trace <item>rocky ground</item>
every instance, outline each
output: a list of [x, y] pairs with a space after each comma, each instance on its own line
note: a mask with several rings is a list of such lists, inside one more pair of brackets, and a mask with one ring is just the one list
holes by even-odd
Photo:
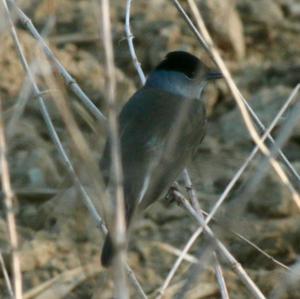
[[[62, 161], [50, 139], [40, 114], [37, 102], [29, 89], [6, 24], [0, 17], [0, 97], [3, 101], [9, 160], [13, 188], [18, 198], [17, 218], [25, 298], [111, 298], [112, 281], [109, 273], [100, 267], [99, 254], [102, 237], [82, 203], [80, 197], [65, 170]], [[296, 0], [232, 0], [197, 1], [212, 34], [241, 91], [265, 125], [269, 125], [300, 79], [300, 3]], [[256, 172], [260, 160], [256, 159], [238, 182], [212, 227], [268, 298], [300, 299], [299, 276], [296, 266], [300, 251], [300, 222], [299, 211], [289, 191], [271, 169], [249, 201], [242, 209], [235, 209], [235, 198], [243, 198], [242, 189]], [[99, 108], [105, 112], [105, 77], [103, 48], [99, 35], [101, 28], [99, 2], [82, 0], [48, 1], [23, 0], [19, 3], [40, 31], [44, 34], [57, 57]], [[209, 87], [207, 107], [209, 118], [208, 132], [201, 148], [189, 168], [203, 209], [210, 210], [232, 177], [251, 151], [253, 144], [234, 101], [223, 81]], [[130, 243], [129, 262], [150, 299], [154, 298], [176, 258], [173, 248], [181, 249], [197, 227], [197, 223], [179, 206], [162, 201], [154, 205], [136, 225]], [[181, 49], [193, 52], [207, 62], [211, 63], [170, 1], [152, 0], [133, 1], [131, 24], [138, 57], [146, 74], [170, 50]], [[117, 98], [120, 108], [140, 84], [130, 58], [124, 31], [125, 1], [111, 1], [117, 80]], [[54, 72], [55, 87], [67, 98], [83, 133], [89, 142], [95, 161], [99, 160], [105, 137], [98, 124], [64, 85], [58, 74]], [[221, 298], [209, 262], [200, 274], [194, 277], [185, 298]], [[47, 64], [34, 40], [21, 24], [16, 21], [20, 39], [41, 87], [46, 85], [38, 66]], [[300, 126], [298, 122], [283, 150], [296, 169], [300, 170]], [[231, 298], [253, 298], [230, 268], [221, 260]], [[163, 298], [175, 298], [187, 278], [191, 280], [191, 262], [184, 262]], [[65, 146], [70, 149], [71, 142], [58, 110], [46, 92], [48, 108]], [[3, 205], [0, 211], [0, 248], [8, 265], [10, 255]], [[290, 273], [231, 232], [243, 235], [277, 260], [295, 270]], [[200, 238], [190, 252], [196, 256], [205, 252], [205, 240]], [[13, 123], [14, 112], [28, 99], [24, 113]], [[0, 298], [8, 298], [2, 273], [0, 275]], [[294, 103], [275, 129], [275, 136], [290, 115]], [[72, 155], [78, 170], [81, 162]], [[132, 298], [138, 298], [136, 291], [131, 287]]]

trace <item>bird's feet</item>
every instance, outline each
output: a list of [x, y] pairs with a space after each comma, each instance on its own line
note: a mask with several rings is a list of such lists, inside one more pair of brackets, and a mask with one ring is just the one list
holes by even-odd
[[177, 194], [180, 193], [180, 188], [177, 182], [175, 182], [169, 189], [165, 197], [166, 203], [169, 205], [174, 203], [175, 202], [178, 206], [182, 206], [182, 204], [181, 200], [178, 196]]

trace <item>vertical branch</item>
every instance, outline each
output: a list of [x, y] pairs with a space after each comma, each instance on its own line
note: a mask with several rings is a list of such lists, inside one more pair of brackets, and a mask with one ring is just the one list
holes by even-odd
[[194, 207], [199, 214], [201, 210], [200, 207], [195, 190], [193, 188], [191, 179], [187, 170], [188, 169], [184, 169], [183, 173], [183, 177], [185, 182], [185, 187], [188, 193], [189, 197], [191, 200]]
[[14, 202], [16, 199], [13, 191], [11, 185], [10, 178], [10, 174], [9, 167], [6, 156], [6, 144], [5, 137], [3, 120], [2, 103], [2, 99], [0, 99], [0, 158], [1, 180], [3, 190], [4, 194], [4, 201], [6, 209], [6, 218], [7, 222], [8, 230], [12, 253], [12, 259], [13, 281], [15, 299], [22, 299], [22, 276], [21, 271], [20, 256], [18, 250], [18, 242], [17, 227], [14, 212]]
[[110, 9], [108, 0], [101, 0], [102, 18], [102, 23], [103, 41], [105, 53], [107, 77], [108, 80], [107, 85], [108, 120], [108, 128], [110, 141], [112, 161], [112, 172], [114, 192], [114, 196], [116, 199], [116, 210], [114, 214], [115, 224], [115, 228], [112, 235], [116, 250], [116, 255], [114, 268], [114, 272], [116, 288], [116, 294], [117, 298], [129, 298], [125, 272], [126, 248], [126, 234], [125, 211], [123, 184], [123, 176], [120, 149], [120, 145], [118, 133], [118, 127], [116, 105], [115, 97], [116, 83], [113, 47], [111, 32]]

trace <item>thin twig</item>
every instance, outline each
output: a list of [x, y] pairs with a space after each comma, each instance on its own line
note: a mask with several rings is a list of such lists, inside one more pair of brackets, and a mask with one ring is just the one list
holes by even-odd
[[116, 201], [115, 213], [114, 214], [115, 227], [111, 235], [114, 245], [116, 249], [114, 261], [114, 271], [115, 293], [117, 298], [124, 299], [129, 298], [128, 286], [127, 285], [125, 269], [126, 257], [126, 234], [125, 211], [125, 207], [123, 185], [123, 174], [121, 158], [119, 134], [118, 133], [118, 125], [115, 94], [116, 88], [116, 83], [113, 46], [112, 42], [110, 12], [109, 0], [101, 0], [102, 24], [103, 43], [105, 54], [107, 78], [107, 92], [108, 114], [108, 126], [112, 165], [112, 177], [113, 195]]
[[146, 294], [141, 285], [137, 279], [133, 271], [129, 266], [127, 263], [125, 265], [127, 273], [131, 281], [131, 282], [135, 288], [136, 288], [138, 292], [140, 297], [144, 299], [146, 299], [148, 298]]
[[1, 181], [2, 187], [4, 194], [4, 202], [6, 210], [6, 218], [8, 229], [9, 238], [11, 247], [11, 262], [13, 275], [14, 295], [14, 299], [22, 299], [22, 278], [20, 257], [18, 239], [17, 226], [14, 211], [15, 211], [16, 201], [15, 195], [12, 189], [10, 178], [10, 174], [9, 167], [6, 155], [6, 142], [5, 138], [3, 118], [2, 103], [2, 98], [0, 98], [0, 157]]
[[221, 295], [222, 299], [229, 299], [228, 289], [227, 291], [227, 289], [225, 280], [223, 274], [221, 266], [219, 262], [218, 257], [216, 253], [214, 253], [215, 265], [215, 269], [216, 277], [218, 282], [219, 288], [221, 291]]
[[133, 39], [134, 37], [131, 31], [130, 24], [130, 14], [131, 4], [132, 0], [127, 0], [126, 8], [125, 25], [125, 30], [128, 43], [128, 45], [131, 57], [136, 70], [138, 74], [142, 85], [144, 85], [146, 80], [145, 75], [141, 67], [141, 63], [138, 60], [133, 43]]
[[8, 271], [7, 271], [5, 263], [3, 257], [2, 253], [0, 251], [0, 263], [2, 271], [5, 281], [9, 295], [11, 298], [12, 299], [14, 298], [14, 294], [12, 286], [9, 275], [8, 276]]

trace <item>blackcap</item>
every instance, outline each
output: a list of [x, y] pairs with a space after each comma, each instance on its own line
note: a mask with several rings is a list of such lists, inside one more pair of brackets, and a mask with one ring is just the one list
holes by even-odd
[[[196, 57], [186, 52], [176, 51], [168, 54], [149, 75], [144, 86], [135, 93], [124, 106], [119, 115], [119, 134], [121, 150], [121, 157], [124, 179], [125, 217], [128, 228], [134, 215], [138, 215], [155, 201], [163, 197], [196, 152], [205, 134], [206, 122], [204, 89], [208, 82], [222, 77], [222, 73], [211, 71]], [[100, 165], [105, 183], [109, 185], [111, 178], [111, 163], [110, 144], [109, 139], [106, 143]], [[110, 233], [106, 237], [102, 252], [101, 262], [104, 267], [111, 265], [115, 251]]]

